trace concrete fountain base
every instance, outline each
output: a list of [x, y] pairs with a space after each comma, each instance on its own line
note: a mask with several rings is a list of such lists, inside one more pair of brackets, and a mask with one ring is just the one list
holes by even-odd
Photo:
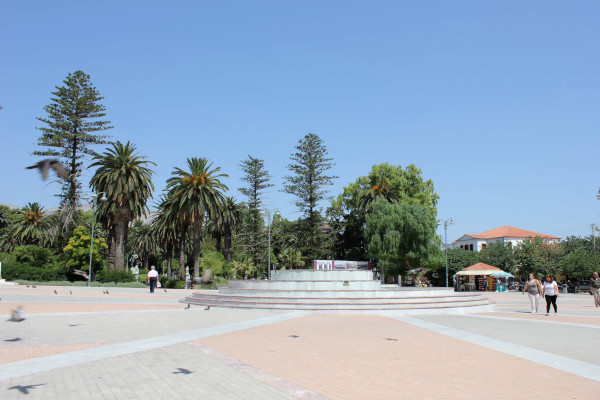
[[236, 308], [286, 310], [300, 310], [317, 312], [350, 313], [361, 313], [393, 315], [444, 314], [451, 313], [471, 313], [492, 311], [495, 303], [478, 292], [454, 292], [452, 288], [429, 288], [399, 287], [395, 285], [382, 285], [380, 281], [373, 280], [373, 272], [366, 270], [337, 270], [333, 271], [297, 270], [273, 271], [272, 280], [230, 280], [227, 287], [216, 290], [204, 290], [196, 292], [180, 301], [191, 305]]

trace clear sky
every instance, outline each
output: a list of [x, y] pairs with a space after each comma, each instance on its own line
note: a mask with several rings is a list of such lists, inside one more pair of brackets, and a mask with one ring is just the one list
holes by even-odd
[[249, 155], [263, 159], [277, 186], [268, 194], [268, 207], [279, 208], [289, 219], [296, 219], [292, 196], [279, 192], [290, 156], [299, 140], [309, 132], [320, 135], [336, 165], [330, 172], [338, 177], [330, 193], [335, 196], [358, 177], [368, 174], [373, 164], [386, 162], [404, 167], [414, 162], [433, 183], [439, 196], [438, 218], [454, 218], [455, 225], [448, 228], [448, 240], [505, 225], [556, 235], [590, 235], [590, 223], [600, 224], [598, 151], [600, 142], [600, 1], [335, 1], [329, 0], [279, 1], [37, 1], [3, 0], [0, 4], [0, 143], [0, 203], [22, 206], [36, 200], [48, 208], [56, 206], [59, 185], [44, 185], [37, 173], [23, 169], [38, 159], [30, 155], [41, 132], [36, 128], [53, 91], [72, 72], [83, 69], [103, 96], [113, 140], [133, 141], [141, 154], [158, 163], [154, 179], [156, 200], [174, 167], [184, 167], [186, 157], [206, 157], [228, 174], [229, 194], [242, 201], [239, 162]]

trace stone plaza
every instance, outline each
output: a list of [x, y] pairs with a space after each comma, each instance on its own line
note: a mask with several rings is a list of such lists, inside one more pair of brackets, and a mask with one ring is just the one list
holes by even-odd
[[[153, 295], [144, 289], [108, 288], [91, 287], [0, 286], [0, 399], [188, 399], [517, 399], [596, 399], [600, 397], [600, 312], [588, 294], [563, 294], [558, 299], [558, 315], [545, 316], [545, 304], [541, 304], [538, 314], [530, 314], [528, 298], [517, 292], [491, 293], [485, 295], [497, 303], [492, 311], [467, 314], [421, 315], [402, 316], [279, 310], [235, 309], [193, 306], [188, 311], [180, 301], [195, 292], [191, 290], [158, 289]], [[22, 305], [25, 321], [9, 322], [11, 310]]]

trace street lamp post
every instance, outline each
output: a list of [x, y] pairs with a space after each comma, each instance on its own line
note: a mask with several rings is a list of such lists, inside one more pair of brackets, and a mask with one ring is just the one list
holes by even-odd
[[267, 280], [270, 280], [271, 266], [271, 261], [270, 257], [271, 249], [271, 229], [272, 219], [271, 217], [280, 212], [276, 209], [265, 209], [261, 214], [265, 216], [267, 216], [268, 228], [268, 261]]
[[91, 199], [93, 215], [92, 221], [91, 236], [90, 254], [89, 261], [88, 287], [91, 286], [92, 272], [93, 249], [94, 241], [95, 214], [97, 207], [97, 202], [98, 196], [102, 194], [101, 201], [107, 201], [107, 199], [104, 192], [99, 192], [99, 193], [91, 195]]
[[448, 218], [450, 219], [442, 220], [442, 221], [444, 225], [444, 240], [445, 260], [445, 267], [446, 271], [445, 273], [446, 283], [446, 287], [448, 287], [448, 267], [447, 246], [447, 228], [449, 225], [453, 225], [454, 223], [452, 218]]

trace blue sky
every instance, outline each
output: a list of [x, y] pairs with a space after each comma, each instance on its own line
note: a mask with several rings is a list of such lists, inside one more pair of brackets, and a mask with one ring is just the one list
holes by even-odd
[[25, 1], [4, 0], [0, 5], [0, 137], [0, 202], [22, 206], [35, 200], [50, 208], [57, 204], [58, 185], [45, 185], [36, 174], [23, 168], [33, 162], [40, 122], [53, 91], [71, 71], [84, 70], [104, 97], [113, 140], [132, 141], [143, 155], [158, 163], [154, 180], [157, 199], [174, 167], [183, 167], [187, 157], [206, 157], [228, 174], [229, 194], [242, 201], [239, 162], [249, 155], [263, 159], [276, 187], [268, 194], [268, 206], [280, 209], [287, 218], [297, 219], [292, 196], [279, 192], [294, 145], [308, 132], [320, 135], [336, 165], [330, 172], [338, 177], [330, 193], [335, 196], [358, 177], [368, 174], [373, 164], [417, 165], [439, 194], [438, 217], [456, 221], [448, 230], [448, 240], [505, 225], [561, 236], [590, 234], [590, 223], [600, 224], [598, 157], [600, 116], [600, 46], [599, 1], [518, 1], [198, 1]]

